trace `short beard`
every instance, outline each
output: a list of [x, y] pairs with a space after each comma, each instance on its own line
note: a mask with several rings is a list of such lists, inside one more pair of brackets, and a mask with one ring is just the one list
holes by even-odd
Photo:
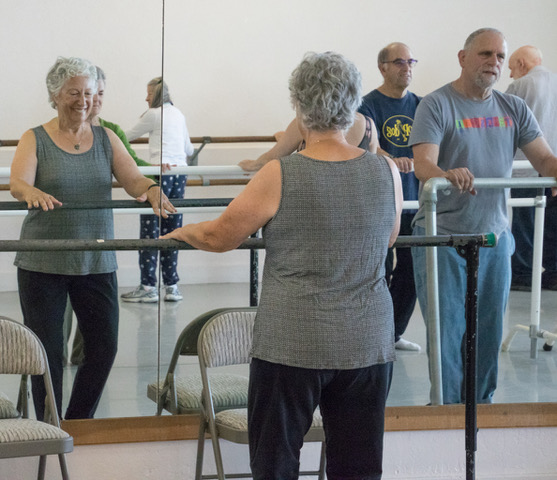
[[499, 79], [497, 76], [493, 77], [488, 77], [480, 73], [478, 73], [475, 78], [475, 82], [477, 86], [483, 89], [485, 89], [492, 88], [498, 80]]

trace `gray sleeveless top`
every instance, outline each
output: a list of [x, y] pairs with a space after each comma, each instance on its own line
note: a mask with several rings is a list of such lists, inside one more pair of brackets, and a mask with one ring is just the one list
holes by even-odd
[[[52, 195], [63, 203], [81, 203], [110, 200], [112, 196], [112, 150], [108, 136], [102, 127], [93, 127], [94, 140], [91, 149], [82, 153], [70, 154], [57, 147], [41, 125], [33, 129], [36, 141], [37, 168], [35, 186], [41, 190]], [[49, 211], [31, 210], [23, 221], [20, 239], [114, 239], [113, 217], [112, 211], [107, 209], [75, 210], [56, 209]], [[55, 274], [82, 275], [113, 272], [117, 269], [116, 256], [114, 251], [61, 251], [59, 252], [18, 252], [14, 263], [17, 267], [31, 271]]]
[[346, 161], [332, 162], [320, 161], [296, 154], [281, 159], [282, 189], [280, 205], [276, 214], [263, 229], [266, 251], [261, 297], [255, 324], [252, 356], [266, 361], [297, 367], [319, 369], [348, 369], [361, 368], [394, 360], [394, 334], [392, 301], [386, 284], [384, 264], [390, 235], [395, 223], [395, 200], [392, 173], [385, 159], [367, 152], [360, 157]]

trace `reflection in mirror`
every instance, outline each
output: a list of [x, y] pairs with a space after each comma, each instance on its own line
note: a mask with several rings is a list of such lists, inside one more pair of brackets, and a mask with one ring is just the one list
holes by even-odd
[[[165, 74], [175, 106], [185, 114], [190, 135], [266, 135], [286, 127], [293, 115], [288, 99], [287, 78], [305, 51], [335, 49], [347, 55], [360, 67], [366, 92], [380, 85], [381, 78], [374, 58], [385, 42], [399, 40], [409, 43], [420, 62], [413, 79], [412, 89], [421, 96], [458, 76], [456, 54], [467, 34], [477, 26], [471, 9], [462, 7], [440, 7], [438, 1], [427, 0], [421, 8], [397, 12], [397, 23], [404, 27], [401, 39], [391, 31], [392, 9], [388, 2], [352, 2], [359, 15], [343, 6], [286, 0], [272, 14], [272, 30], [268, 4], [246, 0], [239, 5], [220, 2], [217, 16], [212, 2], [186, 2], [167, 0]], [[0, 24], [2, 66], [8, 86], [0, 89], [0, 107], [5, 114], [0, 118], [0, 139], [18, 139], [25, 130], [51, 119], [54, 113], [48, 104], [44, 86], [45, 73], [58, 55], [81, 55], [102, 67], [107, 77], [102, 117], [127, 129], [132, 128], [146, 109], [144, 101], [147, 81], [161, 74], [161, 2], [157, 0], [97, 0], [93, 9], [89, 3], [71, 2], [64, 0], [31, 0], [3, 6]], [[185, 300], [160, 304], [161, 367], [163, 376], [177, 336], [187, 322], [206, 310], [222, 306], [245, 306], [248, 302], [248, 252], [234, 252], [224, 255], [181, 251], [179, 257], [180, 286]], [[146, 397], [146, 385], [157, 377], [158, 304], [121, 303], [119, 351], [96, 416], [153, 415], [156, 406]], [[550, 352], [542, 353], [535, 363], [529, 359], [529, 342], [526, 336], [517, 336], [509, 353], [501, 353], [501, 372], [495, 402], [541, 401], [555, 398], [555, 355]], [[424, 404], [429, 402], [424, 322], [416, 309], [406, 336], [422, 346], [422, 353], [400, 352], [389, 402], [393, 405]], [[557, 66], [556, 55], [547, 46], [555, 43], [556, 32], [537, 21], [532, 28], [510, 15], [501, 20], [499, 7], [475, 1], [471, 5], [482, 8], [484, 24], [495, 24], [507, 34], [510, 50], [525, 42], [539, 45], [546, 55], [544, 61], [554, 71]], [[200, 157], [200, 165], [236, 163], [245, 158], [255, 158], [270, 145], [208, 146]], [[139, 270], [136, 252], [117, 252], [120, 293], [126, 293], [138, 285]], [[528, 292], [512, 292], [507, 325], [527, 322]], [[115, 238], [138, 238], [139, 214], [115, 215]], [[242, 187], [187, 187], [186, 198], [234, 197]], [[2, 292], [17, 291], [12, 254], [0, 255]], [[22, 217], [4, 217], [0, 239], [13, 239], [19, 236]], [[555, 309], [551, 292], [542, 292], [542, 326], [554, 330], [551, 314]], [[6, 315], [22, 319], [15, 295], [1, 293]], [[428, 10], [439, 10], [436, 35], [423, 35], [423, 27], [431, 22]], [[544, 0], [536, 13], [554, 19], [555, 2]], [[184, 223], [213, 218], [217, 214], [189, 213]], [[2, 147], [0, 166], [9, 166], [14, 151]], [[139, 158], [149, 160], [147, 144], [133, 144]], [[368, 31], [370, 36], [364, 43], [345, 32]], [[68, 389], [76, 367], [70, 365], [64, 373]], [[509, 1], [504, 8], [524, 10], [517, 1]], [[503, 91], [510, 81], [505, 73], [497, 87]], [[114, 199], [129, 198], [119, 189], [115, 190]], [[312, 40], [302, 41], [296, 32], [303, 32]], [[7, 192], [0, 192], [3, 200], [12, 200]], [[454, 18], [462, 18], [461, 25], [454, 26]], [[374, 31], [370, 31], [368, 20], [373, 19]], [[195, 364], [183, 367], [195, 371]], [[439, 45], [439, 37], [448, 40]]]
[[[45, 75], [58, 56], [75, 56], [85, 58], [102, 67], [107, 75], [106, 93], [102, 118], [123, 126], [132, 125], [136, 110], [130, 106], [143, 97], [144, 84], [137, 84], [136, 75], [147, 79], [161, 73], [161, 29], [162, 11], [160, 2], [153, 0], [115, 2], [97, 1], [93, 9], [90, 4], [75, 4], [65, 1], [55, 0], [47, 5], [38, 1], [28, 2], [24, 5], [4, 5], [2, 17], [2, 58], [6, 66], [3, 74], [17, 82], [12, 89], [1, 89], [0, 100], [3, 112], [12, 112], [10, 121], [4, 114], [0, 124], [0, 138], [17, 139], [28, 129], [47, 122], [57, 114], [49, 105], [45, 85]], [[115, 238], [130, 238], [130, 231], [138, 232], [136, 215], [124, 215], [116, 219]], [[15, 270], [13, 266], [14, 256], [6, 253], [1, 265], [6, 271], [3, 290], [17, 291]], [[3, 221], [3, 238], [19, 238], [23, 215]], [[78, 367], [71, 365], [64, 370], [65, 384], [63, 412], [65, 412], [73, 379]], [[1, 153], [2, 166], [10, 166], [13, 150]], [[123, 17], [134, 27], [123, 34], [121, 26]], [[114, 55], [114, 51], [122, 51], [130, 42], [134, 47], [124, 55]], [[120, 363], [126, 359], [118, 356], [114, 365], [115, 370], [127, 365]], [[115, 190], [114, 198], [130, 198], [125, 192]], [[22, 312], [17, 307], [12, 317], [22, 319]], [[14, 200], [4, 190], [2, 200]], [[152, 355], [149, 364], [156, 365], [156, 355]], [[156, 312], [152, 312], [154, 322], [158, 321]], [[110, 401], [105, 394], [102, 401]], [[151, 350], [156, 352], [156, 341]], [[83, 146], [88, 139], [83, 136]], [[12, 301], [17, 305], [17, 295]], [[135, 387], [130, 397], [136, 395]], [[103, 416], [102, 409], [96, 416]], [[23, 36], [22, 32], [34, 32]]]

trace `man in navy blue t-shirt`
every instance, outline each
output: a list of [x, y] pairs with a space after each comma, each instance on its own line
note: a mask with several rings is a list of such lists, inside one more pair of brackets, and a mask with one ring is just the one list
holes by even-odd
[[[378, 53], [378, 67], [384, 79], [381, 86], [364, 96], [359, 112], [371, 118], [377, 127], [380, 147], [377, 153], [391, 157], [397, 165], [401, 173], [404, 197], [405, 200], [418, 200], [418, 183], [414, 174], [412, 149], [407, 145], [412, 127], [415, 111], [421, 98], [408, 91], [412, 78], [413, 68], [417, 62], [413, 57], [409, 47], [402, 43], [395, 42], [386, 46]], [[386, 276], [393, 301], [395, 328], [395, 347], [401, 350], [420, 351], [420, 346], [402, 338], [415, 307], [416, 297], [411, 253], [409, 248], [396, 249], [396, 265], [393, 270], [393, 248], [389, 252], [386, 263]], [[400, 235], [412, 235], [411, 223], [416, 210], [406, 210], [402, 213]]]

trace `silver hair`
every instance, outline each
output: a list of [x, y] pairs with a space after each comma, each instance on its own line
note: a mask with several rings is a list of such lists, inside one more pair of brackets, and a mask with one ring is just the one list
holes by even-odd
[[481, 28], [471, 33], [466, 40], [464, 44], [463, 50], [469, 50], [477, 37], [484, 33], [494, 33], [500, 35], [504, 40], [505, 38], [502, 32], [498, 29], [489, 27], [484, 27], [486, 28]]
[[95, 93], [97, 89], [97, 71], [95, 66], [87, 60], [77, 57], [58, 57], [56, 61], [47, 74], [46, 81], [50, 105], [56, 110], [56, 104], [53, 98], [58, 95], [65, 83], [70, 79], [77, 76], [84, 76], [90, 78], [94, 85], [93, 89]]
[[147, 85], [153, 88], [153, 94], [151, 103], [150, 108], [156, 108], [161, 107], [164, 103], [168, 103], [173, 104], [169, 93], [169, 89], [167, 84], [163, 81], [162, 77], [156, 77], [150, 81]]
[[97, 77], [97, 81], [101, 80], [105, 82], [106, 82], [106, 77], [105, 73], [100, 67], [96, 66]]
[[311, 52], [306, 54], [298, 67], [293, 71], [289, 83], [290, 94], [292, 105], [300, 111], [302, 124], [309, 130], [324, 131], [333, 129], [340, 130], [346, 130], [353, 124], [356, 110], [361, 102], [361, 75], [355, 65], [343, 56], [334, 52], [316, 53]]

